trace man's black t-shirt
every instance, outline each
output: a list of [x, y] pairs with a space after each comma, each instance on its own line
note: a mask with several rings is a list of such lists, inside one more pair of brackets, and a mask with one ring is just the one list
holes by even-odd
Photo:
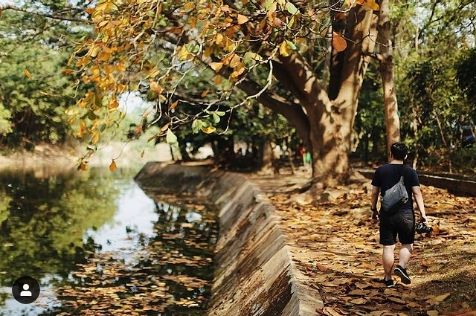
[[389, 164], [391, 163], [383, 165], [376, 170], [371, 184], [377, 187], [379, 187], [382, 195], [390, 188], [396, 184], [400, 179], [402, 175], [404, 178], [404, 184], [408, 193], [409, 198], [407, 202], [403, 205], [401, 209], [413, 210], [412, 187], [415, 186], [419, 186], [419, 181], [418, 176], [415, 170], [410, 167], [400, 164]]

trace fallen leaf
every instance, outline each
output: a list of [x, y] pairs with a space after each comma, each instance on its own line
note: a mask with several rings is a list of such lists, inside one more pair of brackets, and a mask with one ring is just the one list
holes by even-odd
[[356, 298], [358, 299], [354, 299], [350, 301], [350, 303], [358, 305], [361, 305], [367, 303], [367, 300], [364, 298]]
[[428, 303], [432, 303], [437, 304], [442, 302], [452, 294], [450, 293], [444, 293], [444, 294], [436, 296], [430, 296], [428, 300], [427, 301]]
[[398, 304], [405, 304], [407, 303], [403, 300], [399, 298], [391, 296], [388, 296], [387, 298], [388, 300]]
[[338, 312], [338, 311], [331, 307], [325, 306], [327, 307], [324, 307], [322, 311], [325, 315], [334, 316], [341, 316], [342, 314]]

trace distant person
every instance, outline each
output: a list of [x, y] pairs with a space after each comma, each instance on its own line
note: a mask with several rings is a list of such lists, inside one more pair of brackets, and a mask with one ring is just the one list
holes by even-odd
[[[418, 176], [415, 170], [408, 166], [404, 166], [404, 160], [407, 156], [408, 150], [405, 144], [398, 142], [391, 145], [391, 162], [376, 169], [372, 182], [372, 198], [371, 203], [372, 217], [379, 220], [380, 242], [383, 246], [383, 265], [385, 274], [384, 278], [384, 282], [387, 287], [393, 287], [392, 271], [400, 277], [402, 283], [407, 284], [411, 283], [410, 275], [406, 269], [412, 252], [415, 233], [415, 217], [413, 209], [413, 202], [412, 195], [414, 196], [423, 222], [427, 222], [422, 194], [420, 189]], [[377, 212], [377, 204], [379, 192], [381, 192], [383, 197], [387, 190], [393, 187], [399, 182], [401, 177], [403, 177], [403, 183], [408, 195], [408, 200], [404, 203], [398, 204], [390, 210]], [[401, 246], [399, 258], [399, 264], [394, 267], [394, 253], [397, 236]]]

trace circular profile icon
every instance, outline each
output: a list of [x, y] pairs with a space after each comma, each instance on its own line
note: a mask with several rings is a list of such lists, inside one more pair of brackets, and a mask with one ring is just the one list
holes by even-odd
[[38, 297], [40, 293], [40, 288], [39, 284], [36, 279], [28, 276], [24, 276], [17, 279], [14, 283], [12, 287], [12, 292], [14, 299], [23, 304], [29, 304], [35, 301]]

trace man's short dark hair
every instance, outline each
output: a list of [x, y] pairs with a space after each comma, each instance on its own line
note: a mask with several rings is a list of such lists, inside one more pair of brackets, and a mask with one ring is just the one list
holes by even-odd
[[408, 149], [406, 145], [405, 144], [400, 142], [397, 142], [392, 144], [390, 149], [391, 149], [392, 156], [396, 159], [400, 160], [404, 160], [406, 157], [408, 153]]

